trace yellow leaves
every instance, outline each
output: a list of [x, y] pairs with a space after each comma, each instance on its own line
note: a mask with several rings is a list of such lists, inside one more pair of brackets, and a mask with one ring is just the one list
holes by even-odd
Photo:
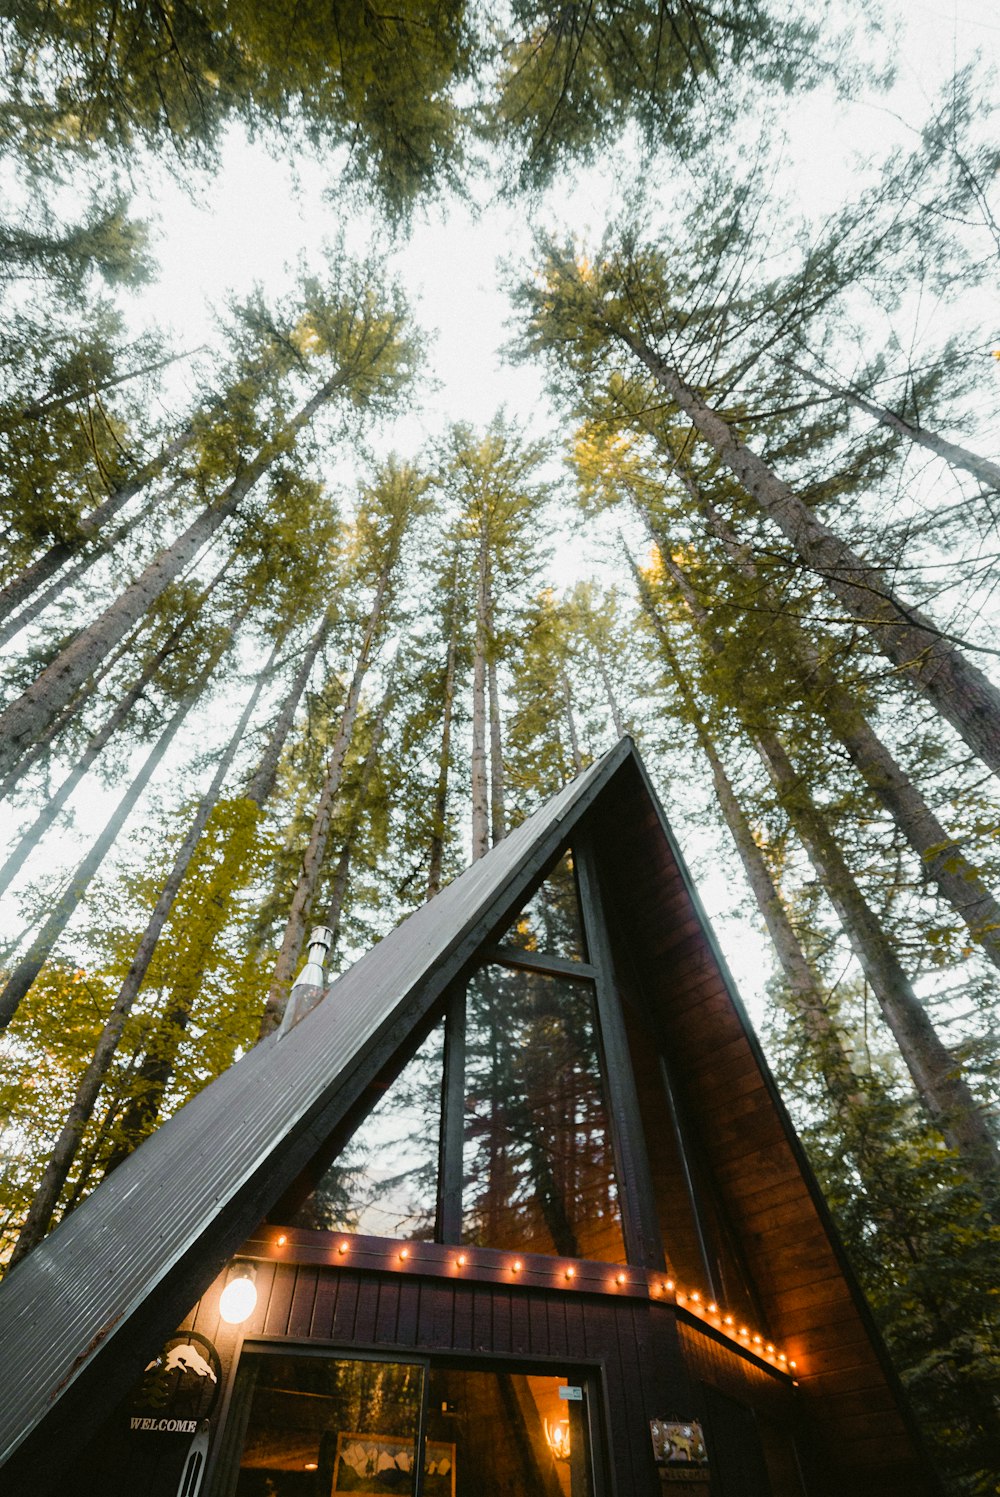
[[289, 340], [299, 353], [304, 357], [323, 351], [324, 340], [310, 317], [306, 315], [298, 322], [289, 335]]

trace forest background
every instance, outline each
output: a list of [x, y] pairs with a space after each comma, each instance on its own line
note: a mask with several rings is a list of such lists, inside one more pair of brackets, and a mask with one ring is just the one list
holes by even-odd
[[497, 6], [406, 0], [391, 18], [362, 3], [337, 9], [213, 3], [165, 8], [87, 0], [70, 8], [21, 3], [0, 15], [6, 69], [0, 92], [1, 642], [0, 865], [0, 1262], [13, 1263], [168, 1114], [278, 1023], [313, 920], [335, 931], [332, 969], [341, 969], [627, 730], [647, 760], [762, 1030], [770, 1058], [950, 1491], [1000, 1492], [1000, 1336], [997, 971], [1000, 966], [1000, 699], [996, 647], [998, 308], [996, 25], [980, 12], [846, 3], [821, 11], [737, 0]]

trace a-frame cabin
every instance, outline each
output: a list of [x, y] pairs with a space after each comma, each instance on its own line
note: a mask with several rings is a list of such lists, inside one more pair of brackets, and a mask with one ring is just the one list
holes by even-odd
[[95, 1191], [0, 1285], [0, 1490], [6, 1493], [160, 1497], [326, 1497], [346, 1491], [437, 1497], [652, 1497], [677, 1481], [706, 1497], [912, 1497], [937, 1490], [866, 1308], [636, 751], [625, 739], [325, 990], [293, 993], [298, 1015], [192, 1100]]

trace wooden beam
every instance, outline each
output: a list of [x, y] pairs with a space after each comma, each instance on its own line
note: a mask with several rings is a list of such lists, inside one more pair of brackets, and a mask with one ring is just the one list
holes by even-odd
[[440, 1130], [436, 1237], [439, 1242], [459, 1244], [462, 1240], [462, 1215], [466, 1026], [466, 985], [459, 982], [450, 992], [447, 1000], [442, 1091], [442, 1113]]
[[594, 967], [599, 1042], [602, 1055], [602, 1069], [607, 1089], [612, 1142], [621, 1193], [622, 1225], [628, 1262], [661, 1271], [665, 1263], [652, 1179], [646, 1149], [636, 1086], [601, 899], [597, 866], [589, 840], [581, 830], [573, 840], [573, 859], [577, 877], [586, 947]]
[[537, 951], [529, 951], [505, 945], [483, 947], [481, 954], [483, 960], [517, 970], [523, 970], [546, 975], [594, 980], [597, 974], [595, 968], [589, 963]]

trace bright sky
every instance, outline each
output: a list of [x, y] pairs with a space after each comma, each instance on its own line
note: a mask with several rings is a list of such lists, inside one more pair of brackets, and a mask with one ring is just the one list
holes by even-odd
[[[358, 217], [349, 218], [323, 195], [331, 174], [311, 162], [283, 163], [233, 136], [224, 151], [221, 172], [191, 196], [165, 177], [138, 198], [136, 213], [156, 220], [162, 275], [134, 306], [137, 325], [147, 321], [172, 329], [178, 347], [192, 348], [212, 338], [212, 311], [230, 292], [241, 296], [258, 280], [271, 292], [289, 282], [288, 268], [301, 256], [314, 261], [321, 244], [343, 232], [351, 249], [366, 249], [372, 226]], [[484, 425], [502, 404], [539, 434], [557, 430], [536, 370], [503, 362], [510, 308], [501, 285], [503, 263], [530, 263], [530, 229], [522, 208], [492, 204], [477, 214], [458, 202], [419, 218], [408, 239], [387, 247], [391, 266], [403, 282], [420, 323], [433, 337], [429, 381], [420, 405], [393, 427], [386, 444], [412, 454], [454, 419]], [[860, 159], [891, 142], [909, 143], [943, 79], [977, 47], [996, 64], [1000, 42], [1000, 16], [977, 0], [942, 0], [941, 5], [897, 0], [886, 8], [899, 19], [898, 82], [890, 95], [845, 107], [823, 94], [780, 106], [789, 137], [788, 164], [800, 203], [820, 215], [832, 208], [857, 181]], [[598, 237], [617, 198], [618, 163], [609, 163], [550, 194], [544, 221]], [[740, 922], [725, 918], [732, 905], [730, 875], [721, 873], [703, 880], [702, 893], [748, 993], [758, 989], [763, 963], [760, 940]], [[595, 567], [599, 548], [594, 542], [574, 541], [558, 556], [555, 582], [564, 583]], [[106, 808], [107, 797], [88, 791], [86, 812], [76, 802], [80, 835]], [[75, 840], [57, 837], [53, 858], [76, 852]]]

